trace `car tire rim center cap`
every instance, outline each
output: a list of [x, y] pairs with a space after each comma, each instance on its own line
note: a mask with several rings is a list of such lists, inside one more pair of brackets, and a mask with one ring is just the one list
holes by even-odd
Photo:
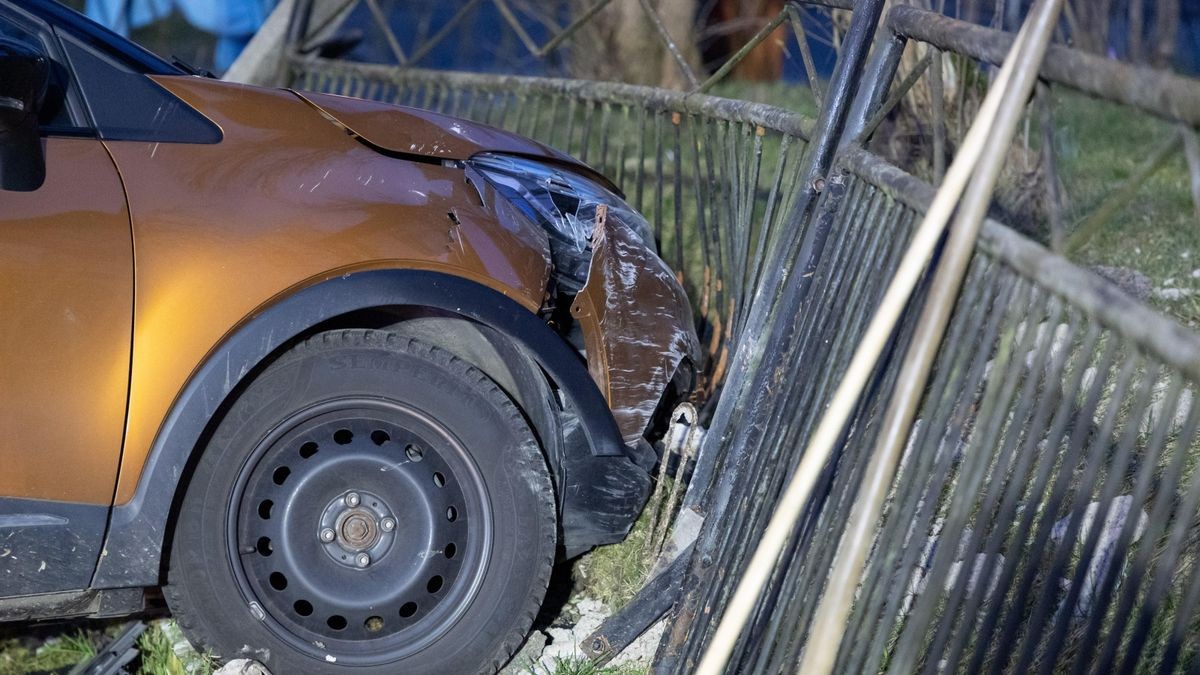
[[326, 553], [338, 564], [351, 568], [364, 569], [383, 559], [390, 549], [394, 540], [397, 522], [395, 513], [381, 497], [364, 490], [349, 490], [333, 498], [323, 510], [316, 528], [316, 535]]

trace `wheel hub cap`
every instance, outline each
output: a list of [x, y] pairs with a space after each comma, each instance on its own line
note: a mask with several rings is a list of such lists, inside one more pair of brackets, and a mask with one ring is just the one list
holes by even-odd
[[[316, 524], [316, 534], [326, 554], [338, 564], [361, 570], [373, 563], [381, 561], [394, 543], [396, 519], [392, 510], [383, 498], [363, 489], [359, 488], [337, 495], [327, 504]], [[360, 553], [366, 553], [367, 557], [363, 558]]]

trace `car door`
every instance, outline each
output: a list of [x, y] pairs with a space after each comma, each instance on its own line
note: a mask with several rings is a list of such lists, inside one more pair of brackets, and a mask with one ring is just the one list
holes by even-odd
[[95, 568], [113, 495], [124, 430], [130, 366], [133, 296], [133, 243], [124, 190], [113, 161], [94, 130], [51, 27], [15, 7], [0, 2], [0, 37], [40, 49], [52, 60], [52, 84], [40, 116], [46, 179], [33, 191], [0, 190], [0, 574], [0, 597], [87, 588]]

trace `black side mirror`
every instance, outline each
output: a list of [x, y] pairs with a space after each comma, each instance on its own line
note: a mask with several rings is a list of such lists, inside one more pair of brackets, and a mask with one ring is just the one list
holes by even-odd
[[17, 191], [32, 191], [41, 186], [45, 178], [45, 163], [39, 129], [39, 111], [44, 101], [50, 79], [50, 60], [38, 49], [27, 44], [0, 38], [0, 188]]

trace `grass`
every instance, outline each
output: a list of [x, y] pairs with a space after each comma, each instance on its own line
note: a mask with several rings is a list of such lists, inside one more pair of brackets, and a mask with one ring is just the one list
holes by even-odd
[[141, 656], [141, 662], [138, 671], [139, 675], [208, 675], [213, 672], [215, 661], [193, 650], [189, 647], [177, 650], [176, 645], [182, 644], [182, 634], [173, 621], [158, 621], [151, 624], [139, 638], [138, 645]]
[[540, 667], [535, 667], [527, 671], [528, 675], [644, 675], [650, 672], [647, 668], [629, 665], [614, 666], [598, 665], [583, 657], [560, 659], [555, 660], [553, 670]]
[[650, 516], [652, 509], [649, 505], [635, 523], [628, 537], [621, 543], [600, 547], [580, 559], [575, 568], [575, 596], [591, 598], [598, 600], [614, 611], [624, 606], [634, 596], [645, 580], [653, 560], [646, 554], [646, 543], [649, 532]]
[[[73, 667], [94, 657], [98, 649], [125, 627], [123, 621], [105, 625], [91, 623], [82, 625], [38, 627], [31, 630], [29, 635], [0, 640], [0, 675], [24, 675], [36, 673], [65, 673]], [[171, 620], [152, 621], [138, 640], [139, 659], [130, 664], [130, 672], [139, 675], [210, 675], [214, 669], [214, 661], [187, 648], [175, 649], [182, 642], [182, 634]]]
[[[1132, 195], [1132, 199], [1105, 223], [1091, 232], [1081, 233], [1068, 227], [1068, 244], [1077, 246], [1070, 258], [1079, 264], [1130, 267], [1148, 275], [1156, 288], [1178, 288], [1185, 292], [1179, 301], [1152, 296], [1149, 304], [1193, 328], [1200, 327], [1200, 279], [1192, 275], [1200, 269], [1200, 227], [1189, 190], [1187, 166], [1181, 152], [1177, 151]], [[1172, 125], [1128, 108], [1061, 91], [1055, 95], [1056, 143], [1061, 176], [1067, 199], [1065, 211], [1068, 223], [1079, 223], [1119, 186], [1125, 182], [1158, 146], [1176, 132]]]
[[65, 670], [94, 656], [96, 652], [96, 645], [93, 641], [93, 636], [80, 629], [72, 629], [68, 632], [49, 636], [40, 644], [34, 644], [34, 640], [27, 638], [11, 638], [0, 642], [0, 675], [16, 675], [20, 674], [57, 672]]

